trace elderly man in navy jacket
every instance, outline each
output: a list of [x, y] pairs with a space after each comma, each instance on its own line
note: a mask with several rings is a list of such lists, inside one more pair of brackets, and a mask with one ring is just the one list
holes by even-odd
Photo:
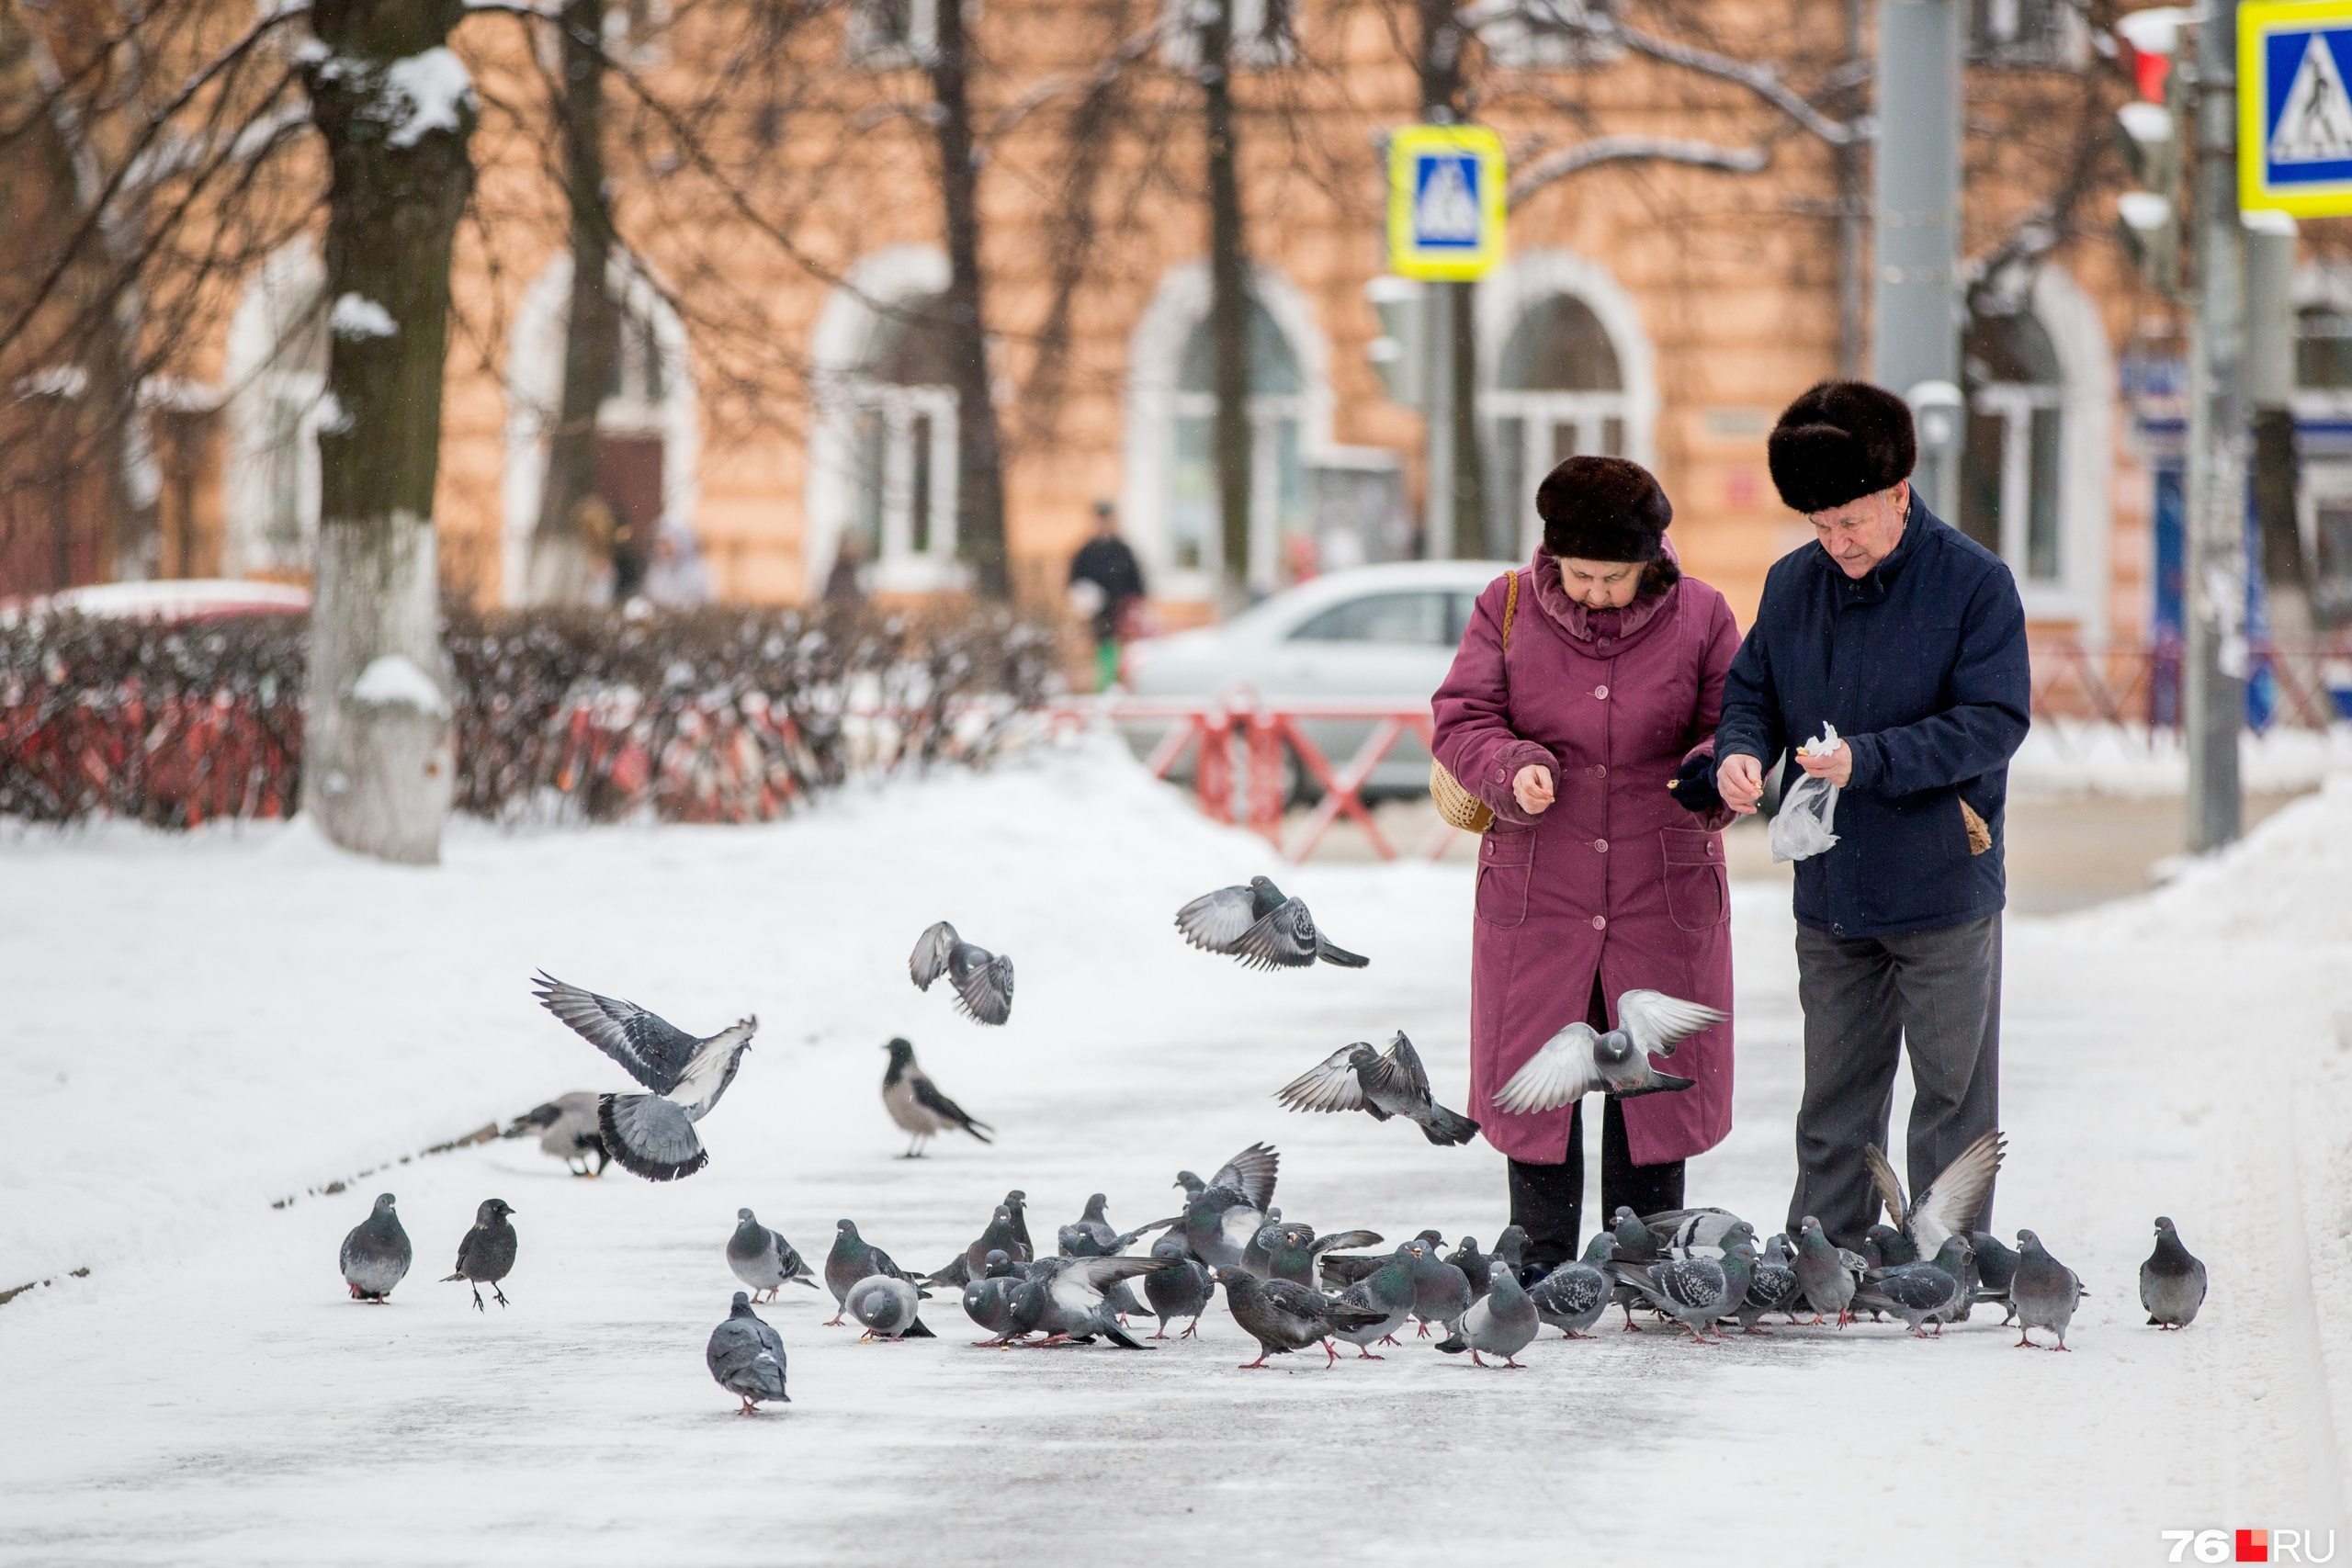
[[[1896, 395], [1865, 382], [1832, 381], [1815, 386], [1788, 407], [1770, 438], [1770, 468], [1783, 501], [1813, 524], [1816, 538], [1770, 569], [1758, 615], [1727, 676], [1716, 739], [1717, 787], [1729, 807], [1755, 810], [1769, 761], [1791, 751], [1788, 783], [1802, 770], [1839, 786], [1833, 848], [1796, 863], [1794, 896], [1806, 1078], [1796, 1130], [1799, 1175], [1788, 1214], [1792, 1231], [1810, 1213], [1841, 1244], [1853, 1247], [1872, 1220], [1877, 1200], [1862, 1162], [1865, 1143], [1885, 1146], [1899, 1051], [1908, 1047], [1915, 1090], [1905, 1151], [1915, 1194], [1996, 1120], [2007, 766], [2029, 728], [2030, 680], [2024, 612], [2011, 574], [1999, 558], [1934, 516], [1907, 482], [1917, 455], [1910, 410]], [[1792, 753], [1833, 724], [1840, 743], [1826, 757]]]

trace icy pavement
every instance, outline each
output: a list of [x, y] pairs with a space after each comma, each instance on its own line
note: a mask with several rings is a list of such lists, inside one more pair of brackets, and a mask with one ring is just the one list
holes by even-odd
[[[1172, 1178], [1265, 1137], [1283, 1150], [1278, 1204], [1321, 1227], [1491, 1235], [1503, 1222], [1500, 1159], [1484, 1147], [1436, 1150], [1401, 1124], [1284, 1114], [1272, 1091], [1339, 1043], [1408, 1030], [1450, 1105], [1462, 1106], [1470, 880], [1462, 866], [1310, 867], [1281, 876], [1372, 969], [1259, 976], [1181, 946], [1168, 920], [1182, 898], [1270, 865], [1256, 841], [1207, 825], [1121, 760], [1089, 754], [858, 796], [776, 828], [623, 829], [509, 838], [460, 830], [438, 873], [357, 863], [288, 830], [167, 840], [126, 831], [0, 843], [0, 1285], [55, 1278], [0, 1309], [0, 1562], [994, 1563], [1073, 1554], [1226, 1562], [1317, 1557], [1448, 1564], [1533, 1549], [1552, 1561], [2160, 1563], [2165, 1529], [2343, 1529], [2352, 1070], [2330, 1019], [2352, 1005], [2352, 788], [2290, 807], [2234, 857], [2134, 905], [2009, 927], [2002, 1230], [2031, 1224], [2090, 1286], [2066, 1356], [2022, 1351], [1987, 1317], [1924, 1344], [1890, 1326], [1792, 1330], [1702, 1349], [1661, 1332], [1569, 1344], [1547, 1329], [1521, 1372], [1482, 1371], [1414, 1343], [1375, 1363], [1297, 1355], [1261, 1373], [1219, 1300], [1196, 1340], [1131, 1353], [981, 1350], [950, 1294], [927, 1306], [937, 1341], [865, 1347], [802, 1291], [766, 1311], [789, 1346], [792, 1405], [743, 1420], [702, 1368], [702, 1345], [736, 1287], [719, 1249], [742, 1203], [819, 1259], [842, 1215], [910, 1265], [944, 1262], [1017, 1186], [1045, 1237], [1099, 1189], [1124, 1226], [1173, 1212]], [[310, 1191], [573, 1088], [625, 1088], [621, 1074], [530, 1004], [526, 978], [539, 964], [707, 1032], [756, 1010], [763, 1032], [705, 1133], [709, 1168], [677, 1185], [571, 1180], [525, 1141], [392, 1165], [330, 1197]], [[1690, 1193], [1777, 1228], [1790, 1178], [1797, 1022], [1785, 892], [1742, 886], [1735, 897], [1740, 991], [1737, 1130], [1691, 1168]], [[941, 916], [1019, 964], [1012, 1024], [983, 1032], [905, 980], [913, 935]], [[884, 1039], [902, 1032], [944, 1089], [1000, 1131], [909, 1163], [876, 1097]], [[335, 1246], [380, 1190], [397, 1191], [418, 1262], [386, 1308], [345, 1298]], [[2212, 1298], [2187, 1334], [2144, 1329], [2134, 1280], [2160, 1212], [2212, 1266]], [[522, 1246], [504, 1312], [439, 1281], [479, 1200], [512, 1202]]]

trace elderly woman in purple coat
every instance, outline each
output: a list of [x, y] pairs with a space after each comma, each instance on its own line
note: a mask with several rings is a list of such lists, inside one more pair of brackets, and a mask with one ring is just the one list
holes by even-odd
[[[1499, 1110], [1495, 1096], [1559, 1030], [1580, 1020], [1606, 1032], [1624, 991], [1647, 988], [1730, 1012], [1733, 988], [1726, 874], [1719, 829], [1733, 818], [1712, 786], [1712, 749], [1724, 677], [1740, 641], [1732, 613], [1717, 591], [1681, 573], [1665, 536], [1672, 508], [1649, 471], [1625, 459], [1577, 456], [1555, 468], [1536, 491], [1544, 539], [1532, 564], [1483, 592], [1450, 673], [1433, 698], [1436, 758], [1496, 815], [1479, 850], [1473, 953], [1470, 1112], [1508, 1161], [1511, 1220], [1529, 1232], [1528, 1264], [1545, 1269], [1577, 1250], [1583, 1191], [1581, 1102], [1519, 1115]], [[1642, 1214], [1683, 1206], [1684, 1161], [1722, 1141], [1731, 1122], [1733, 1036], [1728, 1020], [1684, 1040], [1660, 1069], [1694, 1081], [1688, 1089], [1603, 1100], [1601, 1220], [1623, 1204]]]

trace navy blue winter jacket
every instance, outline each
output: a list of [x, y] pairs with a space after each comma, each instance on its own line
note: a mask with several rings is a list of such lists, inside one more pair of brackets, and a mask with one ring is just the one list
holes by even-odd
[[[1853, 752], [1852, 774], [1836, 807], [1837, 846], [1795, 865], [1794, 915], [1801, 923], [1844, 938], [1883, 935], [1966, 923], [2005, 907], [2004, 827], [2007, 763], [2029, 730], [2030, 673], [2024, 612], [2011, 572], [1998, 558], [1934, 516], [1914, 494], [1901, 543], [1871, 574], [1850, 580], [1816, 543], [1784, 557], [1769, 572], [1758, 616], [1725, 678], [1715, 755], [1750, 754], [1766, 764], [1834, 724]], [[1973, 854], [1962, 802], [1990, 829], [1990, 849]], [[1784, 788], [1804, 776], [1792, 756], [1783, 772]]]

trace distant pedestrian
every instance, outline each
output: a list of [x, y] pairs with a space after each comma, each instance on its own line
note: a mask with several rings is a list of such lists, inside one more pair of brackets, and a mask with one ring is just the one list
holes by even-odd
[[713, 596], [709, 577], [697, 539], [690, 529], [676, 520], [665, 518], [658, 525], [653, 537], [651, 559], [647, 569], [641, 591], [645, 598], [658, 605], [683, 607], [708, 604]]
[[[1864, 1163], [1866, 1145], [1886, 1145], [1892, 1089], [1902, 1050], [1908, 1049], [1915, 1093], [1905, 1151], [1912, 1190], [1923, 1190], [1953, 1158], [1996, 1125], [2007, 768], [2029, 728], [2030, 679], [2024, 612], [2014, 579], [2000, 558], [1935, 517], [1908, 482], [1917, 453], [1911, 412], [1901, 397], [1866, 382], [1819, 383], [1788, 406], [1769, 440], [1770, 468], [1783, 502], [1810, 521], [1816, 537], [1770, 570], [1757, 618], [1725, 679], [1715, 743], [1720, 795], [1736, 812], [1755, 811], [1771, 760], [1792, 752], [1783, 778], [1821, 777], [1838, 789], [1830, 846], [1796, 862], [1793, 895], [1806, 1077], [1795, 1131], [1799, 1173], [1787, 1214], [1792, 1235], [1814, 1214], [1835, 1244], [1858, 1249], [1879, 1201]], [[1835, 744], [1818, 755], [1792, 753], [1834, 725]], [[1990, 1191], [1982, 1213], [1955, 1220], [1958, 1231], [1989, 1227]]]
[[828, 577], [822, 597], [825, 604], [845, 608], [854, 608], [863, 604], [866, 598], [860, 573], [865, 556], [863, 538], [856, 534], [844, 534], [840, 540], [835, 558]]
[[1133, 549], [1118, 535], [1115, 510], [1108, 500], [1095, 502], [1095, 533], [1073, 558], [1069, 576], [1072, 604], [1090, 618], [1096, 641], [1096, 690], [1108, 690], [1118, 677], [1122, 642], [1130, 635], [1132, 619], [1147, 592], [1141, 569]]

